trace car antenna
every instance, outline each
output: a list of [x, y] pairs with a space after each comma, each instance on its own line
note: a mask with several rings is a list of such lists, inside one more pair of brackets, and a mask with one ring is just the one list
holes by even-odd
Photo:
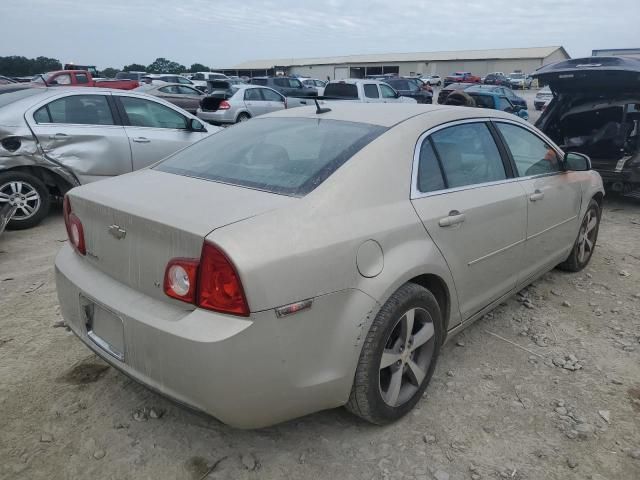
[[332, 110], [329, 108], [321, 108], [317, 98], [314, 98], [314, 102], [315, 102], [317, 108], [316, 110], [316, 114], [321, 114], [330, 112]]

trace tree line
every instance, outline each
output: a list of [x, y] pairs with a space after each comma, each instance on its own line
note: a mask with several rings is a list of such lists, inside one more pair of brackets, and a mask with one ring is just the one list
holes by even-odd
[[[62, 69], [62, 63], [57, 59], [40, 56], [36, 58], [27, 58], [23, 56], [0, 56], [0, 75], [14, 77], [29, 76]], [[144, 71], [150, 73], [171, 73], [175, 74], [186, 73], [192, 73], [212, 70], [208, 67], [199, 63], [192, 64], [189, 68], [177, 62], [159, 56], [153, 63], [146, 65], [135, 63], [128, 65], [124, 65], [121, 69], [110, 67], [104, 69], [99, 72], [100, 76], [109, 77], [114, 77], [117, 72], [122, 71]]]

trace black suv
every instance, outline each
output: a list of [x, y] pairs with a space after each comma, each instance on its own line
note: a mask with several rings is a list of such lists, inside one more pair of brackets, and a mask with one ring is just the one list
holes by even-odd
[[500, 85], [510, 87], [510, 79], [504, 75], [496, 74], [490, 74], [485, 77], [484, 82], [485, 85]]
[[305, 87], [299, 79], [292, 77], [255, 77], [250, 80], [250, 84], [270, 87], [287, 97], [317, 97], [318, 93], [315, 88]]
[[426, 85], [420, 79], [410, 78], [397, 77], [393, 78], [387, 78], [383, 81], [392, 87], [402, 96], [415, 99], [418, 103], [425, 104], [429, 104], [433, 103], [433, 95], [431, 91], [427, 90]]

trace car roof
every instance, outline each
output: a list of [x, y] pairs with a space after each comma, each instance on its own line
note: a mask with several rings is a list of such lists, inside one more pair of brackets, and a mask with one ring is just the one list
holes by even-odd
[[315, 106], [309, 107], [300, 107], [278, 111], [261, 116], [256, 119], [273, 117], [284, 118], [303, 118], [337, 120], [371, 124], [389, 128], [418, 115], [429, 115], [436, 124], [442, 113], [448, 118], [453, 110], [460, 119], [495, 117], [509, 119], [513, 119], [515, 115], [495, 110], [480, 109], [471, 107], [457, 107], [445, 105], [438, 105], [399, 103], [368, 103], [333, 101], [319, 103], [323, 107], [329, 107], [331, 111], [317, 115]]

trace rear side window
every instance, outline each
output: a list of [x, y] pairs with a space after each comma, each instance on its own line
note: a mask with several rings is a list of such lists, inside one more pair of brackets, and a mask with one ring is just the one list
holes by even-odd
[[263, 101], [260, 91], [262, 89], [256, 88], [245, 89], [244, 100], [249, 101]]
[[425, 193], [446, 189], [446, 185], [438, 159], [429, 139], [428, 139], [423, 142], [420, 153], [418, 172], [418, 191]]
[[260, 85], [266, 86], [268, 82], [267, 83], [267, 79], [259, 79], [255, 78], [251, 80], [251, 84]]
[[378, 89], [376, 84], [366, 84], [364, 85], [364, 89], [365, 97], [368, 98], [379, 98], [379, 94]]
[[288, 80], [289, 79], [278, 78], [274, 79], [274, 83], [276, 86], [288, 88], [290, 85], [290, 84]]
[[326, 86], [324, 94], [325, 97], [339, 98], [354, 99], [358, 99], [358, 90], [356, 84], [340, 83], [331, 83]]
[[268, 191], [274, 193], [296, 196], [303, 196], [313, 190], [356, 153], [384, 132], [386, 128], [369, 124], [321, 119], [293, 118], [258, 118], [222, 131], [190, 146], [165, 160], [155, 168], [161, 171]]
[[75, 75], [77, 83], [79, 84], [83, 84], [90, 83], [86, 74], [76, 73]]
[[488, 128], [484, 123], [469, 123], [446, 128], [431, 135], [431, 139], [444, 173], [446, 183], [448, 188], [454, 188], [506, 179], [506, 174], [500, 153]]
[[74, 95], [55, 100], [37, 110], [34, 114], [34, 120], [39, 123], [75, 124], [98, 125], [114, 125], [114, 121], [106, 97], [99, 95]]
[[397, 90], [410, 90], [412, 89], [408, 81], [406, 80], [391, 80], [387, 82], [387, 83]]

